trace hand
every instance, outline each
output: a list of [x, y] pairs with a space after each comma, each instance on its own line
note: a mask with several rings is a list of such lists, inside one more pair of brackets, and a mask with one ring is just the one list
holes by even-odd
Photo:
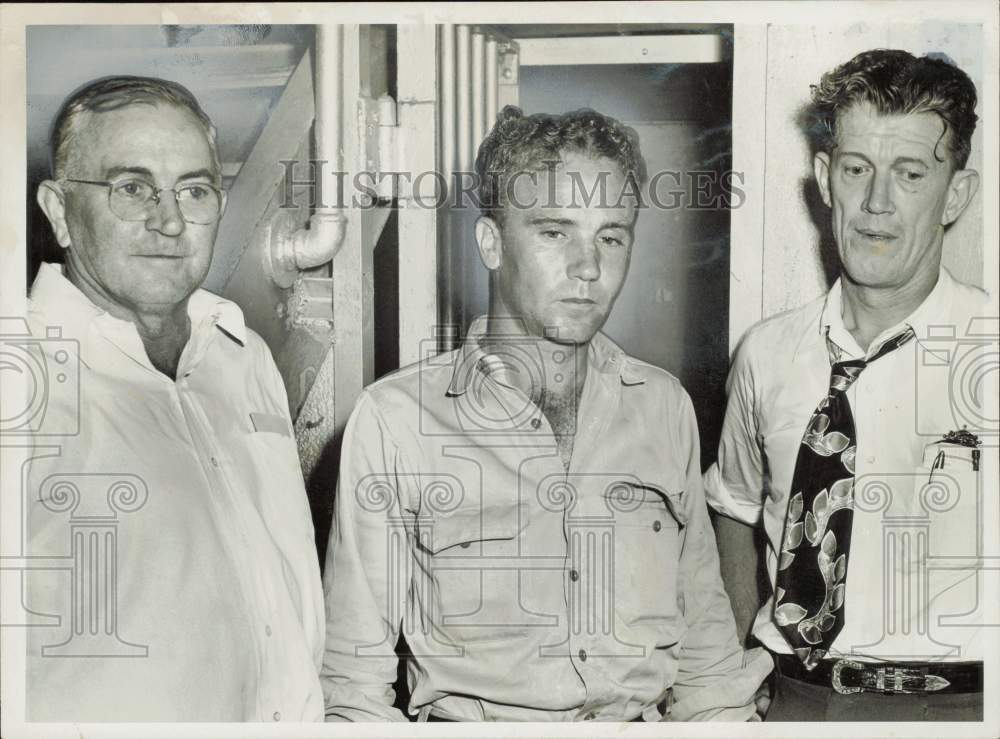
[[763, 721], [767, 713], [771, 703], [771, 689], [768, 681], [765, 681], [758, 689], [755, 695], [754, 700], [756, 712], [748, 721]]

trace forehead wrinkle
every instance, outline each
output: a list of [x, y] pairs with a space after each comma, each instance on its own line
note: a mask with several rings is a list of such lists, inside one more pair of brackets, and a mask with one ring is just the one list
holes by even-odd
[[[869, 104], [855, 105], [837, 118], [836, 148], [839, 153], [848, 148], [853, 153], [870, 159], [872, 155], [896, 159], [908, 155], [931, 166], [948, 162], [948, 136], [951, 132], [937, 114], [930, 112], [899, 114], [882, 114]], [[938, 151], [942, 145], [945, 149], [945, 157], [938, 157]], [[906, 150], [905, 146], [919, 150], [918, 154], [911, 149]]]
[[[165, 142], [170, 137], [187, 135], [177, 120], [168, 120], [163, 111], [175, 112], [199, 133], [198, 140], [205, 148], [186, 146], [183, 155], [191, 158], [179, 167], [185, 172], [208, 171], [214, 180], [221, 177], [217, 152], [209, 133], [194, 114], [179, 106], [154, 104], [140, 101], [129, 105], [104, 112], [83, 110], [77, 133], [70, 142], [70, 149], [66, 164], [67, 171], [80, 160], [103, 172], [114, 168], [152, 171], [166, 165], [164, 153], [169, 157], [178, 147], [167, 147]], [[126, 150], [122, 151], [119, 139], [106, 131], [130, 111], [154, 110], [163, 127], [150, 145], [125, 138]]]

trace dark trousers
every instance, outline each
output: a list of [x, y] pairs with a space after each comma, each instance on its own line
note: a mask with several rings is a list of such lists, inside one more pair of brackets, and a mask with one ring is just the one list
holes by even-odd
[[983, 721], [983, 693], [927, 694], [903, 694], [887, 695], [869, 692], [841, 695], [831, 688], [804, 682], [783, 675], [776, 669], [774, 675], [775, 684], [773, 697], [765, 722], [811, 721]]

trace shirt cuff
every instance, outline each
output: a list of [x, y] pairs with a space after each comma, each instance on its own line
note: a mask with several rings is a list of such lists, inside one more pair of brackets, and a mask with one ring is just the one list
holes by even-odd
[[770, 653], [760, 646], [744, 652], [742, 668], [672, 704], [666, 720], [673, 721], [745, 721], [755, 713], [756, 709], [754, 700], [757, 690], [773, 668], [773, 661]]
[[713, 510], [722, 515], [750, 525], [755, 525], [759, 522], [764, 503], [760, 501], [750, 502], [733, 496], [723, 479], [718, 463], [711, 466], [705, 473], [703, 477], [703, 484], [707, 503]]

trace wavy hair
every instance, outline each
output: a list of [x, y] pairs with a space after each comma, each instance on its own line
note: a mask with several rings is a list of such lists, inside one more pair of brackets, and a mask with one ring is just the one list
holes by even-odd
[[836, 146], [837, 117], [853, 105], [869, 103], [882, 115], [899, 114], [935, 113], [942, 121], [944, 126], [938, 145], [951, 133], [947, 143], [952, 163], [957, 170], [965, 167], [971, 150], [971, 140], [978, 119], [975, 111], [977, 96], [974, 84], [966, 73], [941, 55], [929, 55], [918, 58], [903, 50], [876, 49], [863, 52], [824, 75], [818, 85], [811, 86], [812, 102], [806, 112], [808, 131], [817, 150], [829, 152]]
[[526, 116], [518, 107], [507, 105], [501, 112], [492, 130], [480, 145], [475, 163], [478, 184], [477, 195], [480, 207], [484, 215], [497, 218], [504, 204], [504, 184], [519, 172], [544, 170], [548, 163], [560, 160], [564, 153], [581, 153], [594, 158], [607, 158], [618, 164], [624, 174], [639, 183], [645, 179], [645, 165], [640, 152], [638, 138], [634, 130], [612, 118], [590, 109], [582, 109], [558, 115], [540, 113]]

